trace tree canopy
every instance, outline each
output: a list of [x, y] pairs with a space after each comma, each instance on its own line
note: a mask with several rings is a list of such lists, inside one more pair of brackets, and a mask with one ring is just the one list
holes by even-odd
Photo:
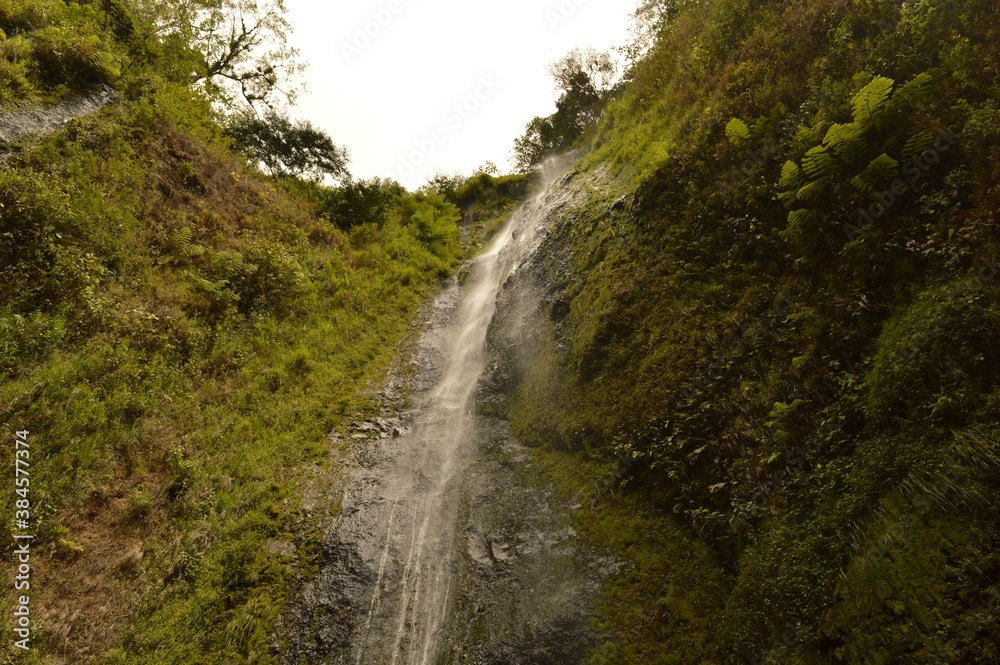
[[633, 66], [643, 58], [654, 45], [673, 20], [683, 11], [689, 7], [697, 4], [701, 0], [641, 0], [636, 9], [632, 14], [632, 23], [630, 27], [631, 41], [626, 45], [616, 50], [624, 55], [629, 67]]
[[618, 65], [609, 53], [588, 48], [573, 50], [552, 64], [549, 69], [560, 95], [556, 103], [557, 110], [553, 115], [546, 117], [537, 117], [527, 124], [525, 134], [515, 140], [515, 159], [517, 171], [526, 172], [542, 162], [546, 156], [568, 150], [587, 128], [598, 120], [607, 100], [613, 92], [620, 77]]
[[252, 107], [260, 105], [272, 106], [279, 101], [293, 101], [296, 91], [295, 79], [304, 67], [297, 59], [298, 51], [290, 46], [288, 38], [292, 28], [285, 16], [286, 8], [283, 0], [119, 0], [128, 13], [139, 34], [146, 39], [158, 37], [189, 45], [197, 54], [191, 76], [194, 83], [201, 83], [211, 96], [230, 106], [242, 102]]
[[270, 110], [261, 115], [250, 112], [241, 113], [232, 117], [226, 130], [238, 150], [253, 160], [263, 165], [271, 175], [309, 176], [318, 181], [327, 175], [337, 179], [350, 177], [346, 166], [349, 158], [347, 150], [334, 144], [330, 137], [307, 121], [294, 122], [274, 111]]

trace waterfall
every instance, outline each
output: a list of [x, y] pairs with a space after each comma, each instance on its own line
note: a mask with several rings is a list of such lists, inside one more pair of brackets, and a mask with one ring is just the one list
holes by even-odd
[[[472, 396], [484, 368], [486, 333], [495, 309], [497, 293], [508, 276], [539, 246], [552, 211], [569, 197], [556, 179], [564, 171], [553, 161], [543, 173], [543, 187], [505, 223], [487, 249], [471, 263], [463, 287], [456, 280], [435, 302], [432, 320], [422, 339], [420, 352], [428, 359], [421, 371], [430, 373], [429, 387], [416, 396], [411, 431], [380, 444], [379, 463], [361, 470], [347, 489], [337, 520], [325, 538], [333, 555], [305, 592], [307, 611], [297, 618], [298, 629], [311, 632], [309, 647], [300, 646], [285, 653], [283, 662], [297, 662], [304, 655], [312, 662], [349, 663], [356, 665], [431, 665], [438, 662], [455, 590], [455, 569], [464, 548], [457, 525], [466, 473], [476, 453]], [[343, 614], [343, 620], [329, 618], [332, 613]]]

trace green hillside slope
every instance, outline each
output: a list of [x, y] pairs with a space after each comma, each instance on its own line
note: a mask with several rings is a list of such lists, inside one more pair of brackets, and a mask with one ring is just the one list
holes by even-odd
[[[326, 461], [329, 432], [365, 411], [417, 312], [475, 243], [459, 246], [459, 208], [432, 191], [412, 195], [391, 181], [347, 181], [335, 188], [292, 177], [269, 178], [231, 149], [222, 127], [231, 108], [193, 75], [203, 57], [180, 33], [150, 29], [149, 3], [90, 3], [14, 0], [0, 4], [0, 109], [11, 122], [38, 107], [49, 112], [104, 85], [117, 91], [117, 101], [38, 136], [17, 135], [0, 170], [0, 418], [5, 444], [0, 471], [10, 481], [0, 499], [0, 552], [14, 581], [16, 534], [31, 534], [28, 588], [5, 584], [0, 639], [5, 662], [224, 663], [277, 662], [271, 650], [271, 630], [289, 587], [288, 551], [265, 547], [269, 541], [296, 540], [299, 575], [309, 570], [311, 523], [295, 513], [294, 484], [300, 467]], [[473, 220], [482, 237], [512, 194], [481, 204]], [[11, 616], [28, 597], [28, 652]], [[26, 432], [27, 446], [15, 472], [16, 432]], [[458, 181], [470, 211], [478, 198]], [[484, 175], [478, 187], [489, 189], [495, 180]], [[27, 510], [26, 525], [14, 519], [19, 509]]]
[[655, 44], [587, 140], [589, 153], [575, 177], [593, 183], [591, 200], [557, 223], [525, 283], [544, 294], [529, 355], [505, 357], [499, 330], [494, 330], [495, 351], [516, 380], [505, 409], [520, 437], [540, 447], [547, 466], [581, 501], [580, 526], [600, 544], [611, 547], [632, 564], [606, 591], [605, 624], [617, 633], [592, 663], [989, 663], [1000, 658], [997, 410], [1000, 405], [997, 206], [1000, 70], [996, 56], [1000, 19], [995, 2], [983, 0], [907, 3], [872, 0], [766, 1], [716, 0], [689, 4], [662, 26]]

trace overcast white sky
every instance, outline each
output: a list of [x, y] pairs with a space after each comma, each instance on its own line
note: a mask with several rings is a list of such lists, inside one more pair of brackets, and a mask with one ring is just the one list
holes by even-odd
[[294, 30], [291, 39], [309, 65], [305, 75], [308, 91], [291, 111], [293, 118], [309, 120], [351, 151], [350, 172], [357, 178], [391, 177], [414, 190], [436, 173], [468, 173], [489, 160], [508, 173], [514, 140], [533, 117], [552, 114], [556, 95], [547, 68], [550, 62], [576, 47], [593, 46], [604, 51], [627, 42], [629, 17], [638, 0], [384, 0], [285, 0]]

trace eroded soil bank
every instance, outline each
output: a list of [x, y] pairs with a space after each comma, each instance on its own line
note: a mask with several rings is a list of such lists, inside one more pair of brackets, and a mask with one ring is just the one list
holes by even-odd
[[57, 104], [46, 106], [35, 104], [17, 104], [0, 112], [0, 160], [22, 150], [21, 144], [34, 137], [46, 135], [62, 127], [72, 120], [89, 114], [103, 107], [117, 97], [117, 92], [108, 87], [102, 87], [87, 95], [66, 100]]

